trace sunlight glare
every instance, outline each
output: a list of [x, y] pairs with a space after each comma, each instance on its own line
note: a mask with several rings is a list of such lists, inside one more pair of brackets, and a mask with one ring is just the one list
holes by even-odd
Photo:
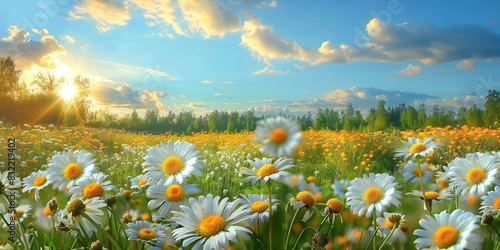
[[77, 91], [74, 85], [70, 84], [65, 84], [61, 89], [60, 94], [66, 102], [67, 102], [73, 99], [77, 93]]

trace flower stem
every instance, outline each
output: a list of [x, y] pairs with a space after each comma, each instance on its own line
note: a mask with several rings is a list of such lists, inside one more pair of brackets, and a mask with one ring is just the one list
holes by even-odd
[[390, 233], [382, 243], [380, 247], [379, 246], [379, 250], [382, 250], [384, 245], [385, 245], [392, 236], [395, 231], [397, 228], [399, 223], [394, 223], [393, 227]]
[[[376, 227], [373, 234], [369, 240], [368, 244], [366, 245], [365, 250], [367, 250], [369, 247], [372, 241], [374, 241], [374, 239], [378, 230], [379, 230], [379, 227]], [[361, 241], [361, 236], [360, 239]], [[375, 246], [375, 241], [374, 244]], [[359, 245], [359, 242], [358, 243]]]
[[324, 223], [325, 223], [329, 216], [332, 212], [328, 211], [328, 213], [327, 213], [322, 221], [319, 226], [317, 230], [317, 231], [321, 231], [320, 230], [322, 227]]
[[268, 193], [269, 199], [268, 197], [269, 205], [269, 249], [272, 250], [273, 248], [273, 242], [272, 223], [272, 191], [271, 182], [269, 179], [267, 184], [268, 188]]
[[434, 217], [434, 215], [433, 215], [427, 199], [425, 195], [425, 187], [423, 181], [421, 166], [421, 164], [418, 158], [416, 159], [417, 163], [419, 178], [421, 186], [421, 190], [424, 202], [424, 204], [429, 214], [433, 219]]
[[297, 215], [300, 210], [301, 209], [296, 209], [296, 211], [290, 223], [288, 230], [286, 239], [285, 244], [285, 250], [287, 250], [288, 249], [289, 239], [292, 227]]
[[91, 218], [85, 213], [87, 212], [81, 211], [81, 215], [83, 216], [92, 223], [92, 225], [105, 234], [106, 237], [110, 240], [113, 245], [113, 249], [117, 249], [120, 250], [122, 249], [120, 246], [112, 236]]
[[295, 244], [294, 245], [292, 249], [296, 249], [297, 245], [298, 244], [301, 237], [304, 232], [309, 229], [310, 230], [314, 231], [316, 234], [320, 234], [320, 232], [315, 229], [311, 227], [307, 227], [303, 229], [299, 235], [297, 239]]
[[[374, 229], [375, 227], [379, 228], [377, 227], [376, 216], [376, 211], [373, 211], [373, 225]], [[373, 238], [373, 249], [376, 250], [376, 233], [375, 231], [372, 240]]]

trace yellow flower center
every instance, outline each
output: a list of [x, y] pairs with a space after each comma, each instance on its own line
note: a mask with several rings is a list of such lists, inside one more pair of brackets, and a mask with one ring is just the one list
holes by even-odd
[[166, 193], [165, 192], [166, 198], [170, 201], [177, 201], [181, 200], [184, 196], [184, 192], [181, 186], [174, 184], [167, 188]]
[[287, 131], [281, 128], [277, 128], [270, 132], [270, 140], [274, 143], [278, 145], [280, 145], [286, 141], [288, 136]]
[[178, 247], [175, 245], [171, 243], [166, 243], [163, 245], [162, 246], [161, 250], [178, 250]]
[[469, 181], [471, 184], [475, 184], [481, 182], [486, 176], [486, 174], [484, 170], [480, 168], [472, 168], [468, 173], [467, 177]]
[[71, 164], [67, 166], [64, 171], [64, 174], [67, 179], [74, 179], [78, 177], [83, 171], [81, 167], [79, 165], [75, 164]]
[[52, 213], [49, 207], [48, 206], [44, 208], [43, 213], [45, 216], [51, 216], [52, 214]]
[[416, 143], [412, 145], [410, 149], [410, 153], [412, 154], [416, 154], [424, 151], [427, 149], [426, 145], [422, 143]]
[[279, 172], [277, 168], [273, 165], [271, 164], [268, 164], [264, 165], [258, 170], [257, 175], [258, 176], [262, 178], [264, 178], [271, 175]]
[[148, 213], [146, 213], [142, 215], [142, 220], [149, 221], [151, 219], [151, 215]]
[[99, 197], [103, 195], [104, 193], [104, 191], [103, 186], [97, 183], [92, 183], [85, 186], [84, 191], [83, 193], [85, 198], [89, 199], [95, 197]]
[[455, 244], [458, 239], [459, 235], [457, 230], [454, 228], [450, 226], [443, 226], [437, 230], [434, 236], [434, 240], [436, 244], [439, 248], [447, 248]]
[[198, 227], [198, 232], [200, 236], [205, 237], [209, 237], [217, 234], [222, 231], [225, 227], [227, 223], [227, 221], [222, 217], [218, 215], [211, 215], [206, 217], [200, 222], [200, 223]]
[[294, 175], [293, 175], [290, 180], [290, 182], [292, 185], [296, 185], [299, 184], [299, 180], [300, 180], [298, 176]]
[[435, 200], [439, 198], [440, 194], [434, 191], [427, 191], [429, 192], [425, 192], [425, 199], [430, 200], [428, 199], [432, 200]]
[[327, 205], [328, 209], [329, 209], [335, 213], [339, 213], [343, 211], [344, 207], [342, 203], [338, 199], [332, 198], [327, 201]]
[[132, 191], [130, 190], [125, 190], [124, 192], [123, 190], [123, 195], [126, 197], [130, 198], [132, 194]]
[[129, 213], [127, 213], [123, 215], [122, 220], [126, 223], [132, 222], [133, 218], [131, 214]]
[[151, 240], [156, 238], [157, 236], [154, 230], [149, 228], [142, 228], [144, 229], [140, 229], [138, 233], [138, 237], [143, 240]]
[[470, 206], [475, 206], [479, 203], [479, 199], [478, 197], [474, 195], [471, 195], [467, 197], [467, 201]]
[[176, 157], [168, 157], [163, 163], [163, 169], [166, 174], [173, 174], [177, 173], [182, 169], [184, 165], [181, 159], [180, 159]]
[[[24, 211], [20, 210], [16, 210], [16, 212], [19, 218], [20, 218], [24, 215]], [[13, 214], [13, 217], [15, 217], [15, 214]]]
[[496, 198], [493, 205], [494, 209], [500, 209], [500, 197]]
[[306, 191], [301, 191], [303, 192], [299, 192], [296, 197], [297, 199], [298, 200], [304, 203], [305, 203], [305, 208], [309, 208], [314, 206], [315, 202], [314, 198]]
[[446, 180], [442, 179], [438, 181], [438, 188], [441, 190], [447, 188], [449, 186], [446, 182]]
[[394, 223], [390, 221], [390, 220], [386, 218], [384, 222], [384, 226], [385, 226], [390, 229], [392, 229], [392, 228], [394, 224]]
[[81, 211], [84, 211], [85, 207], [86, 207], [82, 200], [78, 199], [73, 199], [68, 205], [66, 209], [68, 213], [69, 213], [76, 217], [77, 215], [78, 217], [81, 213]]
[[255, 201], [251, 206], [251, 211], [254, 213], [262, 213], [268, 209], [269, 205], [269, 204], [263, 201]]
[[40, 176], [36, 178], [34, 182], [34, 186], [37, 187], [43, 186], [47, 181], [47, 178], [44, 176]]
[[365, 198], [368, 203], [375, 203], [379, 201], [382, 197], [382, 192], [379, 188], [373, 187], [371, 188], [369, 188], [365, 193]]
[[[413, 174], [418, 177], [419, 175], [418, 167], [415, 167], [413, 170]], [[423, 169], [421, 169], [420, 172], [422, 176], [423, 177], [425, 173]]]
[[146, 184], [147, 182], [147, 180], [143, 179], [139, 181], [137, 185], [140, 186], [142, 186]]
[[313, 184], [318, 185], [318, 182], [316, 178], [312, 176], [310, 176], [305, 180], [309, 183], [315, 183]]

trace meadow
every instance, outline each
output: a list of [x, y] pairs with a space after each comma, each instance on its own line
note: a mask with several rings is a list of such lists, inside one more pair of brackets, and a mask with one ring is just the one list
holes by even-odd
[[[185, 141], [195, 145], [204, 164], [201, 176], [188, 176], [187, 183], [198, 185], [199, 192], [193, 197], [210, 195], [228, 197], [231, 202], [245, 195], [254, 194], [267, 196], [270, 191], [279, 202], [273, 214], [273, 249], [290, 248], [296, 244], [297, 249], [321, 248], [330, 249], [364, 249], [370, 247], [393, 249], [414, 249], [416, 236], [412, 233], [420, 227], [419, 220], [425, 217], [422, 199], [407, 194], [413, 191], [420, 191], [421, 186], [405, 179], [405, 159], [395, 156], [395, 149], [410, 138], [426, 139], [435, 136], [432, 141], [441, 143], [439, 148], [421, 158], [421, 164], [426, 163], [434, 169], [425, 190], [439, 190], [436, 173], [445, 171], [444, 167], [457, 158], [465, 158], [468, 153], [482, 152], [487, 153], [500, 150], [500, 130], [496, 129], [473, 127], [429, 127], [417, 130], [378, 132], [318, 131], [310, 130], [300, 132], [303, 138], [291, 157], [295, 166], [286, 171], [304, 180], [307, 187], [294, 186], [282, 181], [269, 181], [269, 185], [261, 185], [260, 180], [254, 185], [250, 182], [241, 182], [246, 176], [242, 168], [252, 168], [248, 160], [262, 159], [270, 155], [258, 150], [264, 145], [253, 140], [257, 132], [225, 133], [193, 133], [189, 135], [132, 133], [119, 130], [78, 127], [27, 126], [0, 127], [0, 140], [4, 146], [9, 139], [15, 139], [15, 149], [18, 179], [24, 179], [39, 170], [47, 170], [55, 155], [71, 150], [84, 150], [91, 153], [97, 167], [115, 187], [106, 192], [109, 198], [115, 196], [116, 204], [100, 210], [109, 211], [106, 216], [101, 216], [103, 232], [98, 229], [92, 236], [80, 234], [77, 238], [59, 227], [55, 230], [56, 221], [42, 221], [39, 217], [56, 217], [56, 212], [44, 213], [47, 203], [56, 196], [60, 211], [71, 201], [71, 194], [64, 190], [59, 191], [48, 186], [40, 191], [40, 198], [35, 202], [33, 192], [21, 192], [18, 201], [20, 205], [30, 205], [28, 216], [19, 215], [23, 225], [18, 226], [19, 250], [28, 246], [35, 248], [46, 246], [56, 249], [66, 249], [70, 246], [81, 249], [99, 249], [97, 245], [90, 244], [98, 240], [109, 249], [144, 249], [175, 249], [182, 246], [182, 241], [171, 242], [170, 248], [154, 248], [156, 241], [149, 239], [127, 239], [125, 230], [129, 229], [128, 223], [143, 221], [172, 225], [169, 221], [158, 214], [157, 207], [153, 209], [147, 205], [152, 198], [148, 196], [146, 190], [132, 180], [144, 172], [148, 150], [168, 141]], [[353, 214], [346, 203], [346, 198], [333, 190], [332, 186], [339, 181], [360, 178], [371, 173], [377, 174], [388, 173], [398, 183], [396, 189], [402, 193], [400, 206], [391, 205], [385, 210], [404, 214], [404, 223], [398, 221], [390, 226], [387, 232], [383, 231], [381, 225], [387, 225], [382, 215], [378, 214], [376, 227], [372, 227], [372, 218]], [[269, 248], [268, 223], [262, 222], [252, 226], [242, 223], [251, 229], [249, 241], [239, 236], [237, 242], [230, 241], [228, 249], [252, 249]], [[450, 212], [459, 208], [479, 215], [481, 195], [452, 196], [456, 199], [438, 201], [432, 211], [438, 212], [444, 210]], [[299, 208], [294, 211], [292, 198], [305, 189], [314, 199], [314, 203], [304, 213], [310, 213], [311, 218], [302, 220], [303, 212]], [[492, 248], [498, 233], [494, 228], [484, 226], [478, 234], [484, 239], [483, 249]], [[327, 211], [329, 198], [336, 198], [342, 205], [342, 211]], [[7, 171], [8, 146], [0, 154], [0, 172]], [[0, 245], [9, 243], [7, 233], [0, 233]], [[30, 233], [23, 242], [19, 235]], [[400, 224], [401, 231], [390, 229]], [[379, 231], [378, 236], [372, 237], [374, 230]], [[169, 229], [170, 234], [178, 224]], [[327, 234], [326, 240], [319, 232]], [[110, 236], [118, 241], [113, 243]], [[73, 231], [79, 230], [67, 226]]]

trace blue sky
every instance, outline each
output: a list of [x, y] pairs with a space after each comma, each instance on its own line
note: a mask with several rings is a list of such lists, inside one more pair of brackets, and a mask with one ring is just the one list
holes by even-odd
[[93, 109], [106, 108], [119, 114], [130, 113], [133, 108], [142, 113], [149, 108], [157, 108], [162, 112], [188, 110], [201, 114], [215, 109], [244, 111], [253, 108], [259, 113], [276, 113], [282, 111], [299, 114], [327, 107], [341, 110], [350, 102], [365, 114], [370, 107], [375, 107], [380, 99], [386, 100], [389, 105], [425, 103], [429, 108], [436, 104], [450, 108], [477, 104], [482, 107], [488, 88], [500, 89], [500, 14], [498, 1], [457, 1], [453, 3], [426, 1], [310, 1], [202, 0], [140, 1], [86, 0], [82, 1], [60, 0], [25, 1], [4, 2], [0, 12], [0, 56], [12, 56], [19, 67], [24, 70], [23, 78], [29, 83], [35, 71], [49, 69], [69, 79], [81, 74], [92, 80]]

